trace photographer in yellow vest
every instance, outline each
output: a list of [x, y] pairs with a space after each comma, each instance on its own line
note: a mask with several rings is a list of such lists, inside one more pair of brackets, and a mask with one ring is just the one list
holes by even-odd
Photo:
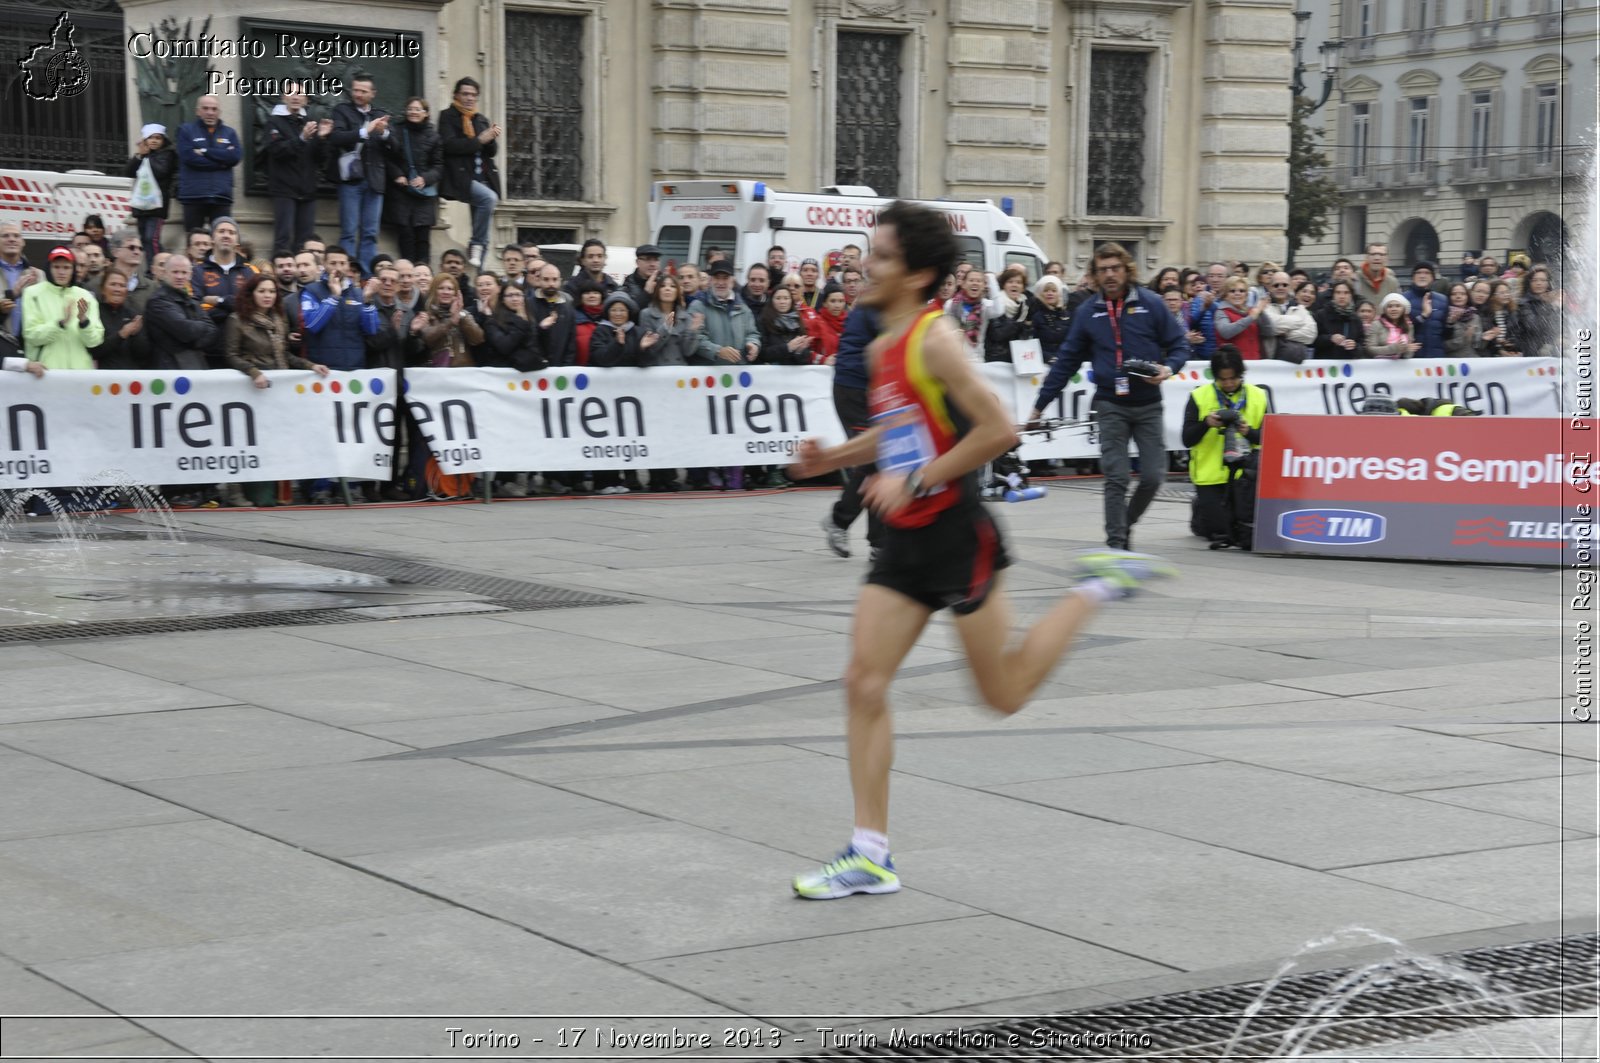
[[1190, 448], [1189, 475], [1196, 488], [1190, 527], [1199, 536], [1209, 539], [1212, 549], [1252, 548], [1255, 497], [1256, 457], [1269, 404], [1266, 391], [1244, 381], [1246, 363], [1235, 345], [1221, 344], [1211, 359], [1212, 381], [1195, 388], [1187, 400], [1182, 425], [1182, 442]]

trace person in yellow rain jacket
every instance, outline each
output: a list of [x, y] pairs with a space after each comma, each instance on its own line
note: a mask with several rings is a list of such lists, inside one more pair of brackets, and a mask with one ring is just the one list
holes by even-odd
[[1190, 448], [1189, 475], [1196, 488], [1191, 528], [1198, 535], [1210, 539], [1213, 550], [1234, 546], [1249, 550], [1252, 544], [1255, 495], [1255, 451], [1260, 447], [1261, 429], [1268, 412], [1268, 396], [1262, 388], [1244, 382], [1245, 362], [1236, 346], [1223, 343], [1211, 359], [1212, 381], [1195, 388], [1186, 404], [1182, 426], [1182, 442]]

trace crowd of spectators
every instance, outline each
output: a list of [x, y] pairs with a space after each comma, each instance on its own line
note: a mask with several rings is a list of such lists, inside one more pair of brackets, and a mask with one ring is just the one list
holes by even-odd
[[[461, 78], [437, 123], [426, 100], [411, 96], [397, 115], [380, 106], [374, 80], [361, 75], [327, 118], [311, 118], [304, 94], [291, 84], [264, 126], [265, 162], [274, 217], [271, 249], [247, 247], [231, 213], [240, 135], [220, 120], [217, 98], [205, 96], [173, 140], [158, 123], [142, 127], [126, 172], [153, 178], [162, 204], [133, 210], [129, 225], [110, 233], [95, 215], [38, 270], [24, 260], [21, 232], [0, 224], [0, 341], [14, 369], [236, 369], [266, 387], [265, 370], [496, 366], [532, 371], [549, 366], [832, 365], [848, 341], [850, 316], [864, 284], [863, 249], [850, 243], [825, 257], [794, 260], [778, 245], [739, 272], [725, 252], [708, 248], [704, 263], [663, 268], [660, 248], [638, 245], [634, 272], [619, 281], [606, 274], [607, 247], [587, 240], [569, 277], [532, 245], [488, 246], [501, 184], [495, 156], [502, 129], [477, 111], [478, 83]], [[1503, 271], [1490, 257], [1470, 259], [1447, 281], [1432, 262], [1413, 263], [1405, 284], [1389, 265], [1386, 246], [1372, 244], [1359, 263], [1340, 257], [1327, 275], [1230, 261], [1161, 269], [1148, 285], [1180, 327], [1192, 357], [1207, 360], [1224, 344], [1245, 360], [1536, 356], [1558, 354], [1563, 300], [1547, 267], [1514, 255]], [[1017, 341], [1036, 341], [1046, 364], [1063, 348], [1075, 311], [1098, 291], [1093, 271], [1072, 283], [1062, 262], [1050, 262], [1038, 279], [1014, 265], [995, 275], [966, 262], [946, 279], [936, 301], [961, 334], [972, 361], [1011, 361]], [[501, 491], [629, 491], [645, 486], [639, 475], [597, 471], [592, 475], [509, 473], [499, 477]], [[432, 472], [414, 432], [393, 483], [366, 485], [365, 498], [414, 498], [464, 486]], [[783, 484], [778, 469], [651, 472], [652, 490]], [[431, 260], [440, 197], [466, 202], [472, 215], [469, 240]], [[339, 241], [330, 245], [318, 238], [319, 178], [337, 186]], [[171, 199], [182, 206], [184, 245], [165, 248], [163, 229]], [[238, 504], [266, 496], [221, 485], [197, 499]], [[386, 220], [396, 233], [399, 257], [378, 251], [379, 227]], [[325, 482], [305, 492], [309, 500], [332, 498]]]

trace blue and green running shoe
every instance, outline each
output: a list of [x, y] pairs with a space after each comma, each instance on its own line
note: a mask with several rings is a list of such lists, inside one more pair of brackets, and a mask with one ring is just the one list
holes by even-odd
[[1097, 579], [1118, 593], [1117, 598], [1131, 597], [1144, 583], [1154, 579], [1174, 577], [1179, 573], [1175, 565], [1158, 556], [1118, 550], [1086, 551], [1075, 557], [1072, 572], [1075, 584]]
[[795, 876], [793, 888], [797, 896], [807, 899], [835, 899], [859, 893], [882, 894], [897, 892], [900, 888], [900, 882], [894, 870], [892, 858], [887, 858], [881, 866], [850, 847], [843, 852], [832, 862], [815, 871]]

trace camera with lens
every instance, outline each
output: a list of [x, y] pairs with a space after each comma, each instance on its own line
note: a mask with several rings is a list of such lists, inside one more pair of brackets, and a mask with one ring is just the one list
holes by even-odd
[[1241, 413], [1236, 409], [1226, 407], [1222, 407], [1214, 411], [1214, 416], [1221, 422], [1224, 427], [1232, 427], [1238, 425], [1241, 420]]

